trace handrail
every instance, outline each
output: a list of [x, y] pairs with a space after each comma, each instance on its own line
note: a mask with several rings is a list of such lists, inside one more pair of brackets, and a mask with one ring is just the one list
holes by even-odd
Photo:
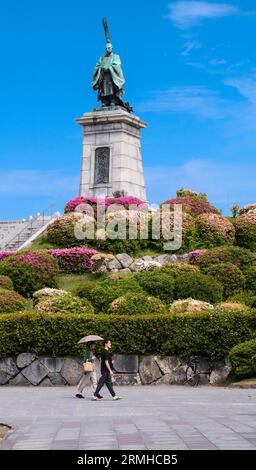
[[[38, 221], [39, 219], [35, 217], [36, 218], [31, 219], [31, 221], [19, 232], [10, 240], [6, 243], [6, 246], [8, 246], [14, 242], [15, 241], [18, 243], [20, 240], [20, 235], [29, 228], [32, 230], [33, 226], [33, 222]], [[44, 225], [46, 215], [46, 211], [47, 212], [54, 207], [55, 207], [55, 204], [51, 204], [39, 215], [42, 215], [42, 228]], [[52, 216], [52, 211], [51, 214]]]

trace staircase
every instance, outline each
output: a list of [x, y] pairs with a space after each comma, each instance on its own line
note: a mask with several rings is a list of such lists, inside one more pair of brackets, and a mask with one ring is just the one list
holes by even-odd
[[42, 214], [35, 217], [31, 217], [31, 220], [23, 221], [18, 221], [0, 222], [0, 251], [18, 251], [30, 245], [33, 240], [34, 240], [46, 230], [49, 225], [61, 215], [57, 213], [50, 215], [45, 215], [46, 211], [53, 206], [49, 206]]

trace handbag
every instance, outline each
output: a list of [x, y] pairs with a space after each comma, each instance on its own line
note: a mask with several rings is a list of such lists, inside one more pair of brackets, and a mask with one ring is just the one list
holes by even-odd
[[88, 373], [86, 372], [92, 372], [93, 370], [93, 366], [92, 362], [86, 361], [88, 362], [83, 363], [84, 371], [84, 372]]

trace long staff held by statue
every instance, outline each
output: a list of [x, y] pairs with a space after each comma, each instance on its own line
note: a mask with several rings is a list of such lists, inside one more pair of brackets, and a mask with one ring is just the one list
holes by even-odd
[[108, 30], [107, 20], [105, 16], [103, 19], [103, 24], [106, 40], [107, 43], [111, 43], [109, 29]]

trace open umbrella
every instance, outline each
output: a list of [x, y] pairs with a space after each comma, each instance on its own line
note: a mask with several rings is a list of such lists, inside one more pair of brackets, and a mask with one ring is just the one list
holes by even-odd
[[85, 344], [89, 342], [94, 342], [103, 341], [103, 338], [99, 336], [95, 335], [89, 335], [87, 336], [86, 336], [79, 340], [78, 344]]

